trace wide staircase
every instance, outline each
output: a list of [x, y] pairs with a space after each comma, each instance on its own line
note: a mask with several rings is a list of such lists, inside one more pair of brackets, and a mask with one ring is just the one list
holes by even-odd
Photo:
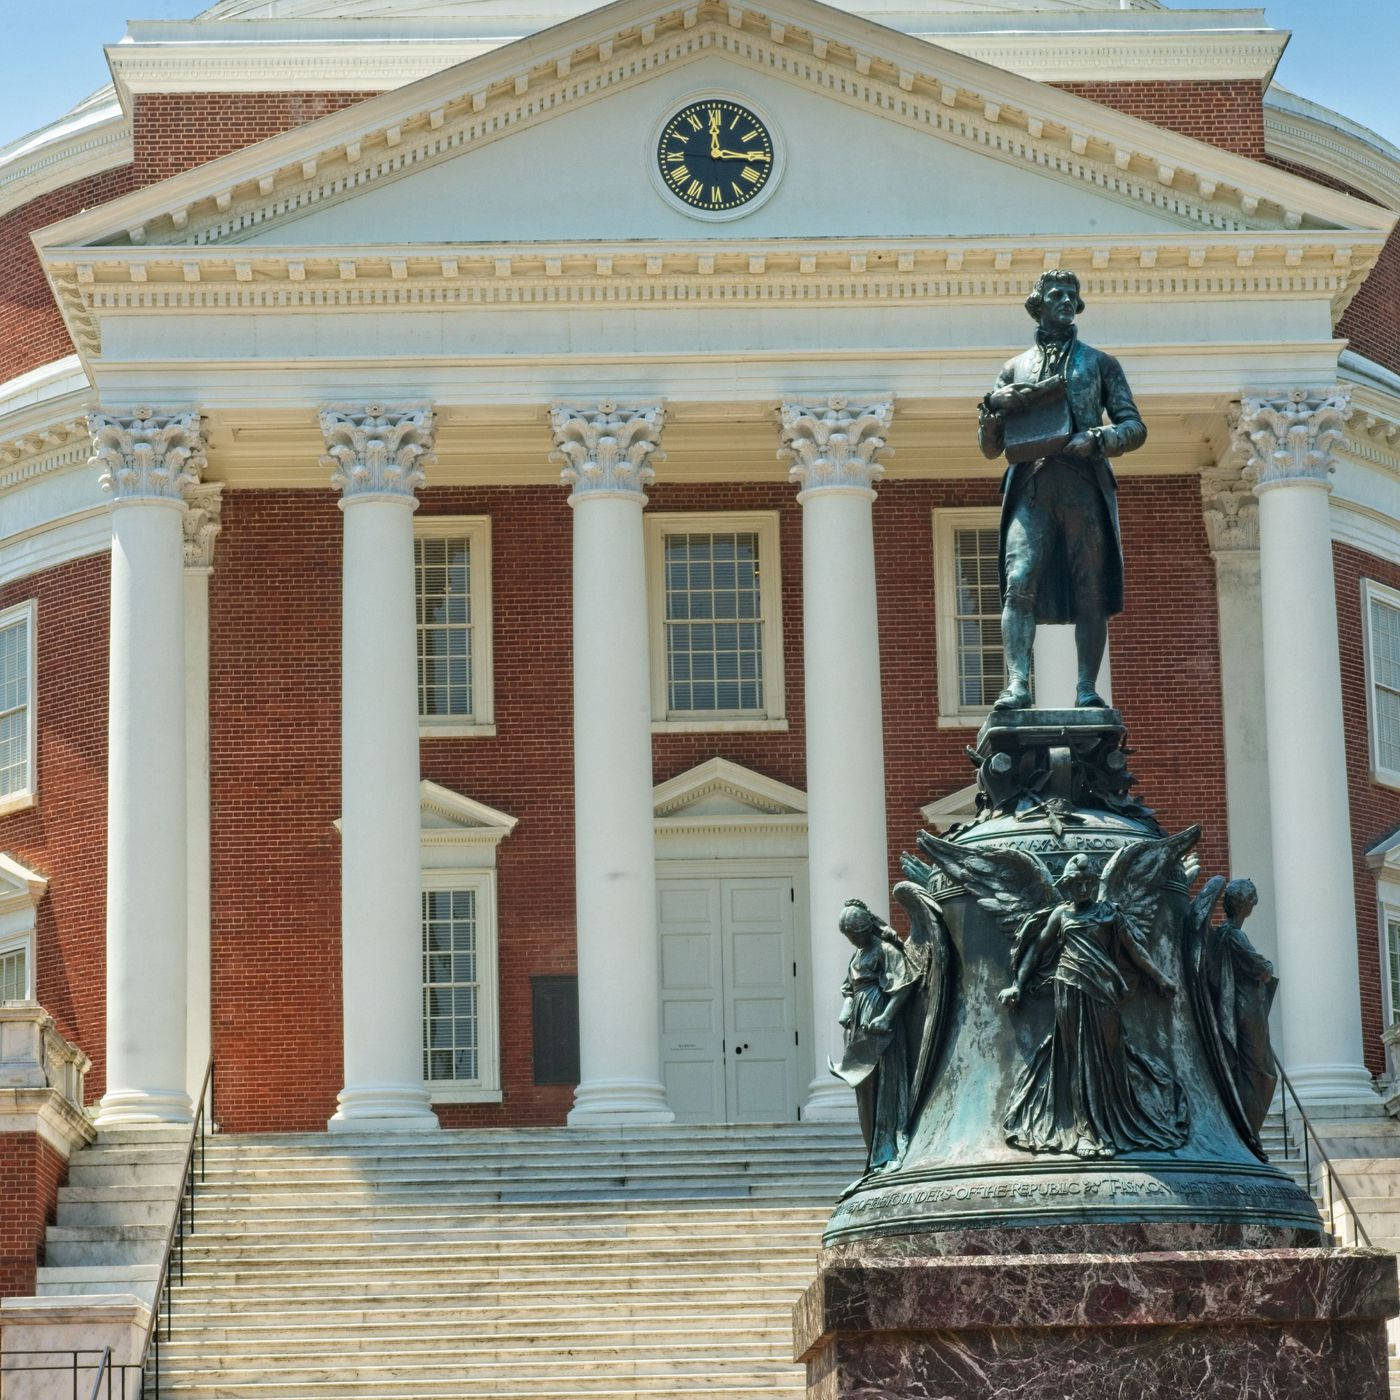
[[[303, 1400], [319, 1397], [574, 1397], [738, 1400], [749, 1395], [797, 1400], [804, 1394], [803, 1371], [791, 1362], [791, 1305], [813, 1275], [821, 1230], [837, 1193], [860, 1172], [863, 1154], [853, 1127], [795, 1125], [613, 1130], [550, 1129], [456, 1132], [406, 1139], [341, 1135], [211, 1137], [193, 1234], [185, 1240], [184, 1279], [174, 1290], [171, 1335], [160, 1346], [161, 1397], [262, 1397]], [[42, 1291], [113, 1291], [122, 1258], [165, 1235], [137, 1180], [144, 1166], [177, 1171], [184, 1152], [143, 1134], [111, 1132], [75, 1162], [50, 1238]]]

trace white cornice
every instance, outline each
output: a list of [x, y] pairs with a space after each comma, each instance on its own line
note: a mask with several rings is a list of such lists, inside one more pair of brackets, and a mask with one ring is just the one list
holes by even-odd
[[85, 356], [101, 353], [101, 319], [108, 314], [228, 311], [280, 314], [301, 310], [418, 310], [488, 306], [617, 305], [824, 304], [1022, 301], [1046, 266], [1065, 266], [1078, 271], [1086, 294], [1153, 300], [1169, 295], [1196, 298], [1326, 298], [1338, 317], [1369, 270], [1385, 241], [1380, 233], [1299, 233], [1173, 234], [1092, 240], [1069, 236], [1022, 239], [759, 240], [692, 244], [655, 243], [495, 244], [314, 249], [224, 248], [53, 248], [42, 257], [74, 342]]
[[259, 144], [55, 225], [35, 236], [39, 245], [105, 243], [197, 245], [234, 240], [413, 170], [423, 169], [652, 77], [668, 66], [712, 52], [947, 141], [1206, 229], [1324, 225], [1388, 230], [1394, 218], [1372, 205], [1062, 92], [806, 0], [781, 0], [758, 11], [706, 0], [680, 9], [658, 8], [653, 0], [620, 0], [611, 6]]
[[1351, 186], [1393, 210], [1400, 209], [1400, 150], [1373, 132], [1350, 119], [1281, 88], [1273, 86], [1266, 95], [1264, 112], [1266, 147], [1270, 155], [1328, 175]]
[[656, 819], [670, 819], [668, 824], [690, 825], [697, 821], [719, 822], [747, 821], [751, 819], [747, 814], [726, 813], [701, 815], [687, 811], [705, 799], [719, 795], [750, 809], [753, 815], [805, 820], [807, 801], [805, 793], [792, 786], [716, 756], [654, 787], [653, 808]]
[[0, 149], [0, 216], [46, 192], [132, 161], [132, 122], [110, 90], [35, 132]]
[[92, 390], [77, 356], [70, 356], [21, 375], [0, 386], [0, 494], [50, 474], [86, 464], [90, 450], [85, 414], [93, 402]]

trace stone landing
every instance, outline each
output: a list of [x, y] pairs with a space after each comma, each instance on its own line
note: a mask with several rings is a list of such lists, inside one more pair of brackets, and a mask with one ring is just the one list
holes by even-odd
[[867, 1261], [828, 1257], [794, 1311], [795, 1358], [807, 1366], [807, 1400], [1092, 1400], [1169, 1395], [1183, 1400], [1388, 1400], [1386, 1320], [1400, 1311], [1394, 1255], [1379, 1250], [1252, 1250], [1120, 1255], [1062, 1254]]

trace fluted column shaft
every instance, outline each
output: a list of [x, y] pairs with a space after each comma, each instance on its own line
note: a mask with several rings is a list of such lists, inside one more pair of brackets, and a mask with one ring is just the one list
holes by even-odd
[[196, 484], [206, 456], [198, 412], [131, 411], [89, 415], [96, 464], [103, 468], [102, 486], [113, 496], [110, 612], [106, 968], [106, 1090], [97, 1116], [100, 1126], [189, 1121], [192, 1107], [186, 1089], [186, 794], [183, 536], [186, 491]]
[[1287, 1069], [1301, 1098], [1314, 1102], [1375, 1101], [1362, 1056], [1357, 938], [1332, 549], [1328, 501], [1332, 451], [1342, 436], [1347, 400], [1344, 389], [1334, 386], [1320, 390], [1298, 390], [1282, 398], [1245, 396], [1237, 436], [1259, 506], [1261, 599], [1270, 811], [1283, 1037]]
[[860, 897], [884, 916], [888, 915], [888, 868], [882, 715], [872, 507], [892, 411], [889, 401], [850, 409], [845, 398], [834, 396], [818, 407], [786, 403], [781, 410], [781, 454], [792, 460], [790, 476], [798, 485], [803, 521], [804, 668], [811, 962], [815, 1071], [802, 1112], [804, 1119], [845, 1119], [855, 1115], [854, 1099], [848, 1087], [829, 1074], [826, 1059], [841, 1060], [840, 991], [851, 949], [838, 930], [839, 913], [848, 897]]
[[573, 513], [573, 668], [575, 855], [581, 1078], [568, 1120], [574, 1126], [669, 1123], [673, 1118], [661, 1081], [655, 855], [651, 760], [651, 700], [642, 514], [664, 418], [660, 407], [628, 409], [606, 401], [595, 409], [556, 408], [550, 416], [556, 451]]
[[373, 405], [325, 410], [320, 417], [333, 484], [342, 491], [343, 534], [341, 828], [341, 899], [344, 1079], [330, 1130], [436, 1130], [423, 1071], [422, 911], [413, 513], [434, 437], [431, 407]]

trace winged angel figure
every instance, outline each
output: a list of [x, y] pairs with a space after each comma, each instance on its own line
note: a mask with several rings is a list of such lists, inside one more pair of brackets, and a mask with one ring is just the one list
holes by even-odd
[[[1121, 1013], [1140, 979], [1162, 997], [1174, 996], [1176, 987], [1151, 957], [1147, 947], [1167, 876], [1197, 841], [1201, 830], [1194, 826], [1176, 836], [1134, 842], [1115, 851], [1098, 878], [1084, 854], [1070, 857], [1058, 887], [1045, 864], [1033, 853], [1014, 849], [972, 850], [920, 832], [919, 847], [943, 874], [968, 889], [1011, 935], [1011, 983], [999, 996], [1013, 1013], [1027, 996], [1049, 988], [1054, 996], [1054, 1025], [1018, 1076], [1004, 1126], [1008, 1143], [1027, 1150], [1103, 1158], [1131, 1150], [1176, 1148], [1186, 1140], [1188, 1119], [1184, 1093], [1168, 1066], [1124, 1039]], [[906, 857], [905, 871], [913, 875], [924, 863]]]
[[953, 982], [953, 950], [940, 908], [924, 888], [902, 881], [891, 892], [910, 917], [910, 936], [904, 940], [860, 900], [848, 900], [840, 918], [840, 929], [854, 946], [845, 982], [840, 1022], [845, 1031], [845, 1048], [840, 1064], [828, 1062], [831, 1072], [854, 1088], [867, 1152], [867, 1173], [898, 1167], [906, 1152], [912, 1125], [936, 1066], [948, 1018]]

